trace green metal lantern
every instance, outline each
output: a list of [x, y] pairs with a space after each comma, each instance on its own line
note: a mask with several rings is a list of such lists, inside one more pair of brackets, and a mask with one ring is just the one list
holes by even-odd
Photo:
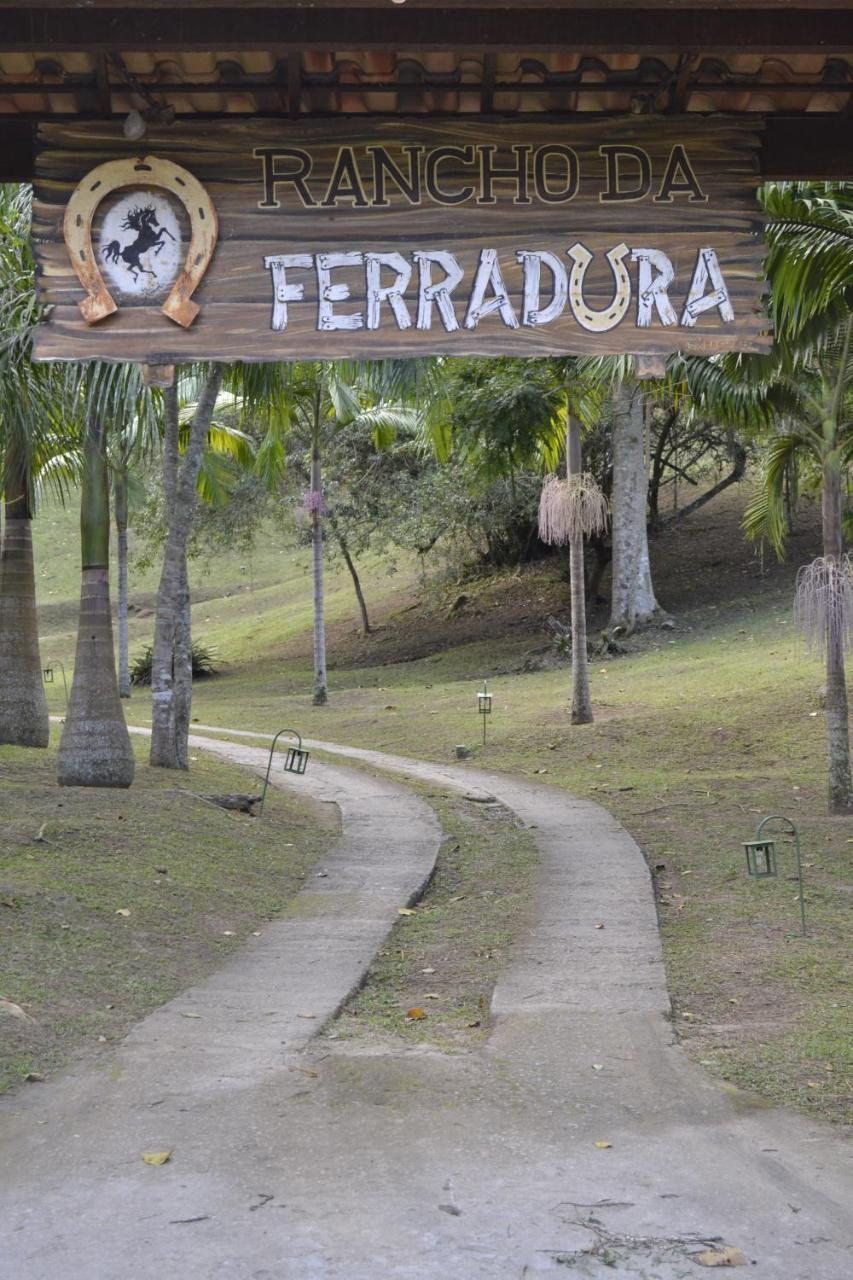
[[761, 879], [778, 875], [775, 840], [755, 839], [743, 842], [746, 853], [748, 874], [755, 879]]
[[310, 753], [303, 748], [301, 735], [295, 730], [286, 728], [281, 730], [274, 736], [271, 747], [258, 816], [262, 816], [265, 799], [276, 746], [279, 737], [283, 734], [290, 734], [296, 737], [298, 746], [288, 748], [284, 756], [283, 771], [294, 773], [300, 775], [305, 773]]
[[492, 714], [492, 696], [488, 690], [488, 682], [484, 679], [482, 690], [478, 692], [477, 696], [478, 708], [478, 713], [482, 718], [483, 745], [485, 746], [486, 740], [486, 731], [487, 717]]
[[793, 838], [796, 858], [799, 896], [801, 935], [806, 937], [806, 924], [803, 870], [799, 830], [797, 824], [791, 819], [779, 814], [766, 816], [757, 824], [754, 839], [742, 843], [746, 853], [748, 874], [755, 879], [765, 879], [778, 876], [776, 842], [763, 836], [764, 828], [770, 823], [782, 823]]

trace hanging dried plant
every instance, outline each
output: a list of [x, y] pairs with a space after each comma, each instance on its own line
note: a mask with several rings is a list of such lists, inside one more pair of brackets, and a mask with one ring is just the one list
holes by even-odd
[[797, 573], [794, 611], [796, 624], [802, 635], [808, 649], [819, 656], [825, 656], [829, 634], [838, 637], [845, 649], [853, 648], [853, 564], [847, 554], [838, 559], [820, 556]]
[[316, 490], [309, 490], [303, 496], [302, 503], [302, 507], [305, 512], [311, 514], [326, 514], [326, 508], [322, 491]]
[[539, 537], [547, 544], [565, 545], [583, 536], [601, 532], [606, 528], [608, 513], [607, 500], [593, 477], [587, 473], [564, 480], [554, 475], [547, 476], [540, 495], [539, 514]]

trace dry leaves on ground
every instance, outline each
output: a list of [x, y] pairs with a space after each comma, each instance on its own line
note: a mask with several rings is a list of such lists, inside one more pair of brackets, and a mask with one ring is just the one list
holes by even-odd
[[701, 1265], [708, 1267], [729, 1267], [747, 1265], [747, 1260], [741, 1250], [733, 1246], [725, 1246], [719, 1249], [707, 1250], [692, 1256], [694, 1261]]

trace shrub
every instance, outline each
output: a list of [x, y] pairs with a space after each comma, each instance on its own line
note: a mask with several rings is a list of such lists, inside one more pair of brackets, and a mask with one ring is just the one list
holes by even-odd
[[[211, 678], [219, 674], [219, 669], [215, 664], [217, 657], [216, 650], [197, 642], [192, 644], [192, 680]], [[150, 686], [151, 678], [153, 651], [152, 646], [148, 645], [130, 663], [130, 677], [132, 685], [141, 686]]]

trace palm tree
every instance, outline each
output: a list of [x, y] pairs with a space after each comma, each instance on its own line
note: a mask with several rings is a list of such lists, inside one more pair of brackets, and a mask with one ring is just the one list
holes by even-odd
[[224, 374], [223, 365], [216, 363], [200, 371], [186, 371], [195, 393], [181, 458], [181, 418], [178, 380], [164, 392], [165, 421], [163, 459], [164, 490], [169, 521], [158, 593], [152, 661], [152, 730], [149, 762], [154, 766], [188, 769], [187, 746], [191, 699], [191, 651], [190, 598], [187, 571], [187, 547], [192, 527], [203, 459]]
[[825, 187], [812, 184], [782, 184], [764, 189], [770, 248], [767, 265], [777, 342], [768, 356], [726, 356], [708, 360], [690, 359], [682, 363], [689, 387], [701, 404], [756, 428], [785, 424], [785, 430], [769, 440], [762, 481], [747, 510], [744, 524], [751, 537], [767, 536], [781, 557], [785, 539], [785, 482], [792, 466], [811, 468], [821, 495], [823, 555], [798, 573], [796, 614], [808, 641], [825, 656], [829, 811], [853, 813], [853, 779], [851, 773], [844, 649], [853, 639], [853, 571], [843, 549], [843, 483], [853, 455], [853, 186]]
[[593, 717], [588, 670], [584, 552], [584, 538], [604, 530], [607, 520], [607, 502], [594, 477], [583, 472], [580, 422], [575, 412], [567, 404], [566, 415], [566, 481], [550, 475], [544, 484], [540, 500], [539, 527], [540, 538], [548, 544], [569, 545], [572, 673], [571, 722], [575, 724], [593, 723]]
[[420, 411], [403, 401], [418, 398], [418, 388], [428, 384], [419, 362], [376, 362], [366, 365], [351, 360], [331, 363], [307, 362], [292, 365], [238, 366], [231, 373], [229, 383], [249, 414], [260, 416], [267, 423], [267, 435], [258, 450], [256, 467], [267, 483], [274, 486], [282, 479], [289, 461], [285, 441], [303, 448], [309, 456], [307, 471], [309, 487], [302, 502], [311, 524], [313, 584], [313, 705], [322, 706], [328, 702], [326, 655], [324, 548], [327, 513], [322, 474], [323, 450], [345, 429], [370, 435], [377, 449], [389, 448], [399, 430], [427, 422], [438, 447], [443, 434], [437, 417], [431, 420], [425, 406], [435, 398], [424, 395]]
[[62, 412], [68, 401], [69, 380], [67, 370], [57, 366], [33, 364], [30, 357], [32, 333], [42, 314], [35, 301], [33, 260], [29, 244], [30, 188], [0, 185], [0, 483], [5, 499], [5, 532], [0, 559], [0, 742], [24, 746], [47, 747], [49, 736], [48, 710], [43, 688], [35, 600], [35, 582], [31, 532], [36, 483], [40, 474], [63, 493], [63, 468], [54, 464], [62, 453], [69, 460]]
[[58, 778], [60, 785], [130, 787], [134, 774], [134, 757], [120, 701], [116, 672], [109, 584], [110, 492], [107, 450], [108, 421], [127, 421], [143, 395], [140, 367], [92, 364], [80, 377], [79, 395], [86, 422], [81, 491], [81, 535], [82, 581], [75, 664], [70, 700], [58, 754]]

